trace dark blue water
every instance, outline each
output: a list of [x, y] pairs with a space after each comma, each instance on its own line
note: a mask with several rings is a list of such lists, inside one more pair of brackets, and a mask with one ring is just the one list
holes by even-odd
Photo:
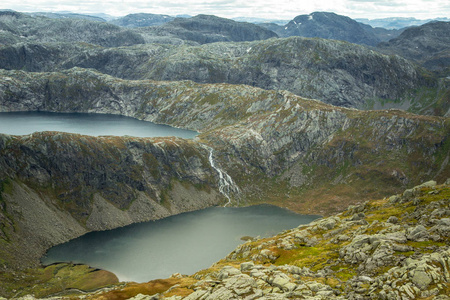
[[100, 114], [76, 113], [27, 112], [0, 112], [0, 133], [4, 133], [14, 135], [24, 135], [39, 131], [58, 131], [96, 136], [105, 135], [110, 135], [121, 136], [126, 135], [138, 137], [154, 137], [175, 136], [190, 139], [196, 136], [197, 132], [172, 127], [139, 120], [132, 118], [118, 115]]
[[269, 205], [260, 205], [242, 208], [214, 207], [202, 210], [178, 215], [152, 222], [136, 224], [108, 231], [98, 232], [92, 232], [64, 244], [51, 248], [42, 260], [45, 265], [57, 262], [68, 262], [81, 263], [113, 272], [122, 280], [144, 282], [154, 279], [169, 277], [172, 273], [191, 274], [202, 269], [210, 267], [213, 263], [223, 258], [242, 242], [241, 237], [246, 236], [255, 236], [267, 237], [312, 221], [319, 216], [296, 214], [288, 210]]

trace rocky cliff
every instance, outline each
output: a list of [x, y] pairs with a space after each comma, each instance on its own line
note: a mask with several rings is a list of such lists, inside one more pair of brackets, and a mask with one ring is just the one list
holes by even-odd
[[1, 232], [0, 238], [4, 243], [1, 250], [2, 268], [17, 269], [36, 264], [47, 248], [93, 230], [104, 230], [139, 222], [157, 219], [179, 213], [203, 208], [226, 202], [217, 189], [218, 175], [208, 160], [209, 150], [196, 143], [178, 139], [149, 139], [106, 137], [99, 138], [69, 134], [45, 132], [21, 137], [2, 135], [0, 143], [2, 196], [1, 201]]

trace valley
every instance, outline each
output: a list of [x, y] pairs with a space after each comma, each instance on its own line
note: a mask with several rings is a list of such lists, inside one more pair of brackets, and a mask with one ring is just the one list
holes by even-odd
[[[131, 28], [85, 19], [51, 19], [14, 12], [0, 12], [0, 112], [35, 112], [113, 114], [199, 132], [194, 139], [174, 137], [98, 136], [52, 131], [41, 131], [25, 135], [0, 134], [0, 282], [0, 296], [9, 297], [33, 294], [39, 298], [79, 289], [88, 292], [111, 285], [119, 300], [137, 296], [134, 291], [145, 291], [144, 295], [180, 299], [168, 292], [170, 286], [189, 299], [214, 298], [219, 289], [226, 295], [241, 295], [236, 289], [229, 293], [230, 285], [237, 284], [256, 297], [276, 293], [293, 298], [301, 294], [288, 294], [298, 290], [307, 298], [321, 291], [324, 297], [361, 294], [367, 297], [374, 292], [410, 297], [444, 294], [448, 291], [448, 212], [445, 208], [448, 197], [446, 182], [450, 175], [450, 91], [445, 59], [449, 44], [444, 37], [433, 53], [414, 57], [394, 55], [405, 41], [402, 35], [421, 34], [407, 29], [395, 39], [383, 44], [385, 55], [374, 48], [340, 40], [295, 36], [279, 38], [274, 32], [255, 25], [208, 16], [199, 16], [184, 20], [176, 19], [159, 26]], [[257, 204], [272, 204], [301, 213], [330, 217], [311, 224], [301, 237], [298, 228], [281, 236], [246, 243], [209, 270], [190, 276], [182, 275], [147, 284], [165, 286], [161, 290], [119, 282], [115, 274], [70, 264], [41, 268], [39, 260], [49, 248], [92, 231], [106, 230], [215, 206], [247, 206]], [[390, 282], [400, 277], [411, 254], [413, 259], [435, 260], [441, 263], [443, 271], [433, 269], [437, 292], [431, 286], [412, 278], [410, 290], [401, 291]], [[362, 235], [403, 232], [399, 225], [386, 220], [392, 215], [403, 222], [405, 238], [400, 240], [376, 236], [384, 242], [358, 242]], [[303, 255], [296, 250], [315, 251], [319, 259], [329, 251], [329, 262], [302, 262]], [[371, 251], [382, 243], [392, 259], [379, 264]], [[349, 238], [331, 241], [325, 234], [336, 227]], [[110, 299], [113, 295], [102, 289], [88, 297]], [[352, 257], [352, 243], [364, 245], [361, 256]], [[413, 210], [428, 211], [420, 221], [414, 220]], [[419, 277], [419, 265], [428, 270], [435, 267], [414, 261]], [[401, 204], [409, 205], [408, 214], [400, 214]], [[429, 63], [436, 55], [442, 58], [443, 64]], [[64, 281], [64, 287], [56, 287], [55, 276]], [[405, 191], [432, 179], [432, 184]], [[351, 272], [345, 272], [361, 263], [365, 266]], [[299, 288], [300, 281], [308, 281], [307, 288]], [[410, 238], [417, 229], [424, 235]], [[320, 287], [310, 287], [310, 282], [320, 282]], [[382, 288], [387, 280], [392, 290]], [[439, 254], [428, 257], [430, 249]]]

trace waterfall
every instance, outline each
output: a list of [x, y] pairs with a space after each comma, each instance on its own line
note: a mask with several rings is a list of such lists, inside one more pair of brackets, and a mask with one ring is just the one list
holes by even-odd
[[223, 206], [225, 207], [231, 203], [231, 200], [230, 193], [239, 194], [240, 192], [239, 188], [238, 187], [227, 173], [218, 167], [216, 165], [213, 158], [213, 148], [209, 147], [210, 146], [203, 145], [209, 152], [209, 157], [208, 155], [209, 162], [212, 168], [218, 173], [219, 177], [219, 182], [218, 184], [219, 188], [219, 192], [224, 195], [227, 199], [229, 201]]

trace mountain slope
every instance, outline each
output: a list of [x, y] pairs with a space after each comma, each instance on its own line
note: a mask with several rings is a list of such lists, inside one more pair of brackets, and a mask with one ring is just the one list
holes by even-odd
[[[200, 131], [200, 140], [213, 144], [229, 161], [229, 167], [235, 162], [237, 167], [229, 172], [237, 177], [242, 167], [251, 169], [254, 175], [261, 174], [271, 177], [281, 175], [294, 186], [304, 186], [316, 176], [330, 178], [327, 168], [333, 169], [335, 165], [351, 165], [354, 170], [369, 166], [381, 177], [401, 179], [399, 183], [406, 184], [424, 180], [423, 175], [433, 171], [442, 181], [447, 173], [446, 163], [448, 136], [448, 119], [410, 114], [396, 110], [366, 112], [333, 107], [314, 100], [306, 100], [287, 92], [268, 91], [247, 86], [222, 84], [202, 85], [187, 81], [179, 82], [132, 81], [118, 79], [89, 70], [73, 69], [62, 73], [30, 73], [14, 71], [3, 71], [0, 103], [3, 111], [47, 111], [113, 113]], [[436, 154], [438, 150], [444, 152], [426, 167], [418, 163]], [[299, 170], [315, 169], [315, 173], [307, 174], [287, 172], [291, 168]], [[352, 174], [345, 172], [336, 177], [337, 182], [346, 182], [345, 176]], [[403, 158], [399, 161], [388, 154], [392, 150]], [[355, 176], [362, 180], [367, 176], [363, 173]], [[435, 132], [421, 141], [428, 131]], [[380, 159], [376, 164], [373, 154]], [[437, 145], [429, 149], [425, 146]], [[366, 149], [371, 149], [370, 156]], [[309, 178], [302, 181], [300, 177]]]
[[[0, 43], [9, 45], [21, 42], [40, 42], [44, 43], [53, 42], [81, 42], [108, 47], [125, 46], [148, 43], [177, 44], [201, 44], [222, 41], [248, 41], [272, 38], [278, 36], [273, 32], [250, 23], [240, 22], [208, 15], [200, 15], [190, 18], [177, 18], [167, 23], [172, 17], [155, 15], [131, 15], [124, 19], [117, 21], [123, 28], [111, 23], [93, 21], [88, 19], [72, 18], [49, 18], [38, 15], [34, 17], [14, 11], [0, 11]], [[153, 19], [158, 19], [161, 26], [140, 27], [127, 26], [135, 20], [140, 20], [141, 26], [148, 26]]]
[[426, 23], [438, 21], [442, 21], [446, 22], [450, 21], [450, 18], [440, 18], [420, 20], [415, 18], [401, 17], [389, 17], [391, 18], [371, 19], [372, 20], [366, 19], [355, 19], [358, 21], [372, 26], [373, 27], [379, 27], [389, 29], [400, 29], [415, 26], [420, 26]]
[[442, 72], [443, 76], [447, 76], [450, 74], [449, 70], [450, 66], [450, 22], [431, 22], [418, 27], [409, 28], [403, 32], [400, 36], [386, 43], [381, 43], [377, 48], [387, 53], [396, 53], [406, 58], [417, 62], [431, 70]]
[[277, 27], [272, 25], [268, 28], [272, 28], [281, 37], [297, 36], [308, 37], [315, 37], [347, 41], [352, 43], [369, 45], [373, 46], [379, 43], [380, 41], [371, 31], [367, 31], [357, 22], [349, 17], [343, 16], [328, 12], [315, 12], [308, 15], [300, 15], [296, 17], [286, 25]]

